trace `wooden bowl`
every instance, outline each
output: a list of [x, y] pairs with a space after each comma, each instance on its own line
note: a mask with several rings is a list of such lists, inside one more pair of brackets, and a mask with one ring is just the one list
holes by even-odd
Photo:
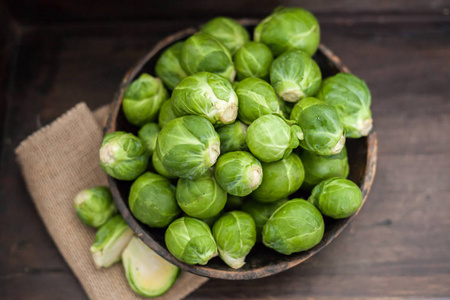
[[[133, 217], [128, 206], [128, 194], [132, 182], [120, 181], [110, 177], [108, 179], [113, 196], [120, 212], [130, 227], [147, 245], [164, 258], [184, 270], [202, 276], [232, 280], [239, 280], [254, 279], [269, 276], [288, 269], [301, 263], [317, 253], [335, 239], [356, 216], [361, 208], [349, 218], [339, 220], [325, 219], [325, 233], [321, 242], [313, 248], [307, 251], [293, 254], [289, 256], [280, 254], [258, 243], [254, 247], [246, 258], [246, 264], [241, 269], [235, 270], [229, 267], [217, 257], [209, 261], [207, 265], [189, 265], [178, 260], [168, 251], [164, 241], [164, 229], [150, 228]], [[155, 64], [160, 54], [168, 47], [174, 43], [185, 39], [198, 31], [194, 28], [188, 28], [172, 35], [162, 40], [126, 74], [111, 106], [107, 123], [105, 129], [105, 134], [119, 130], [136, 133], [138, 129], [127, 122], [121, 109], [124, 91], [129, 84], [143, 72], [154, 74]], [[376, 134], [373, 130], [368, 137], [357, 139], [347, 139], [347, 146], [350, 169], [349, 179], [358, 184], [362, 191], [364, 204], [367, 199], [375, 175], [377, 156], [377, 139]], [[314, 58], [320, 67], [324, 78], [340, 72], [349, 72], [348, 68], [343, 65], [339, 58], [323, 45], [320, 45]], [[251, 32], [258, 21], [245, 19], [238, 21]], [[300, 191], [294, 195], [300, 197], [309, 197]]]

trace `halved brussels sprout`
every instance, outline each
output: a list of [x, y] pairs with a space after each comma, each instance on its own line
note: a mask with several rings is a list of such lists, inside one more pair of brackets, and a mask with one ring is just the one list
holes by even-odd
[[322, 77], [320, 69], [315, 61], [304, 52], [297, 50], [291, 50], [283, 54], [274, 60], [271, 67], [270, 79], [275, 91], [284, 101], [291, 102], [297, 102], [306, 97], [314, 96], [319, 91], [322, 80]]
[[157, 297], [167, 292], [177, 279], [180, 272], [179, 268], [166, 261], [147, 246], [137, 237], [133, 237], [122, 254], [122, 261], [126, 277], [131, 288], [137, 293], [146, 297]]
[[233, 58], [237, 74], [237, 79], [242, 80], [246, 78], [253, 77], [261, 78], [265, 80], [269, 79], [270, 68], [273, 60], [273, 55], [271, 51], [265, 44], [256, 42], [246, 42], [241, 48], [237, 50]]
[[220, 137], [220, 153], [223, 154], [234, 151], [243, 151], [247, 150], [246, 137], [246, 131], [248, 126], [243, 123], [239, 121], [235, 121], [234, 123], [222, 126], [216, 130]]
[[372, 128], [373, 122], [370, 108], [371, 102], [371, 93], [365, 82], [352, 74], [344, 73], [339, 73], [336, 75], [323, 80], [321, 88], [316, 97], [333, 106], [338, 113], [347, 137], [353, 138], [357, 138], [368, 135]]
[[274, 113], [281, 113], [280, 106], [275, 92], [270, 84], [263, 80], [258, 78], [247, 78], [240, 82], [236, 89], [236, 93], [239, 100], [239, 105], [238, 118], [246, 124], [250, 124], [261, 116]]
[[205, 265], [209, 260], [218, 255], [217, 246], [209, 227], [205, 222], [189, 217], [182, 217], [171, 223], [167, 229], [165, 235], [165, 242], [169, 252], [181, 261], [190, 264], [198, 264]]
[[242, 207], [242, 211], [243, 211], [251, 215], [255, 223], [257, 236], [257, 241], [260, 242], [262, 241], [262, 231], [263, 227], [276, 209], [288, 201], [288, 200], [284, 199], [280, 200], [270, 203], [260, 203], [256, 201], [252, 200], [246, 202]]
[[157, 142], [156, 152], [161, 162], [170, 174], [179, 177], [191, 179], [200, 178], [210, 167], [214, 165], [220, 153], [220, 141], [219, 136], [212, 125], [207, 119], [197, 116], [185, 116], [173, 120], [166, 124], [162, 129], [158, 137]]
[[156, 171], [156, 172], [165, 177], [170, 179], [174, 179], [178, 177], [169, 173], [169, 172], [163, 165], [159, 159], [155, 151], [152, 156], [152, 162], [153, 166]]
[[297, 148], [299, 144], [299, 139], [303, 139], [303, 134], [301, 128], [295, 124], [291, 126], [292, 123], [287, 121], [280, 116], [276, 115], [263, 115], [255, 121], [248, 127], [246, 141], [251, 152], [260, 160], [267, 163], [277, 161], [289, 155], [293, 149]]
[[304, 149], [320, 155], [330, 155], [338, 153], [341, 151], [345, 144], [345, 138], [343, 128], [336, 110], [330, 105], [326, 104], [325, 102], [313, 97], [309, 97], [302, 100], [295, 105], [291, 114], [291, 120], [295, 120], [302, 129], [304, 135], [304, 139], [300, 141], [300, 146]]
[[147, 123], [138, 131], [138, 135], [146, 147], [147, 151], [150, 156], [152, 155], [156, 147], [156, 143], [157, 137], [160, 131], [160, 128], [158, 124], [154, 123]]
[[234, 269], [240, 269], [245, 263], [245, 258], [255, 244], [256, 240], [256, 231], [255, 222], [249, 214], [241, 211], [235, 211], [226, 213], [217, 220], [214, 225], [212, 230], [215, 241], [216, 240], [220, 258], [229, 266]]
[[308, 250], [318, 244], [322, 239], [325, 227], [323, 217], [314, 205], [302, 199], [293, 199], [280, 206], [272, 215], [263, 227], [262, 235], [264, 245], [275, 250], [280, 253], [287, 255], [294, 253]]
[[79, 192], [76, 196], [74, 200], [74, 207], [78, 216], [83, 223], [89, 226], [97, 227], [101, 226], [107, 222], [111, 217], [117, 213], [117, 208], [114, 202], [109, 188], [102, 186], [86, 189]]
[[96, 268], [106, 268], [119, 261], [120, 261], [122, 252], [128, 244], [133, 235], [133, 231], [128, 226], [125, 221], [120, 215], [116, 215], [108, 220], [105, 224], [100, 227], [96, 234], [94, 242], [90, 249]]
[[244, 202], [245, 198], [246, 197], [242, 197], [230, 195], [228, 193], [227, 197], [227, 201], [224, 210], [227, 211], [239, 210], [242, 206]]
[[177, 118], [177, 117], [173, 111], [171, 101], [171, 99], [168, 99], [162, 104], [159, 115], [158, 120], [159, 127], [162, 128], [170, 121]]
[[249, 35], [246, 29], [234, 20], [230, 18], [224, 17], [216, 17], [201, 27], [200, 32], [206, 33], [212, 35], [217, 39], [229, 50], [231, 54], [235, 53], [243, 44], [249, 41]]
[[124, 97], [122, 105], [123, 111], [127, 120], [132, 124], [138, 126], [142, 126], [147, 123], [156, 121], [160, 109], [162, 104], [168, 97], [168, 93], [159, 78], [155, 78], [148, 74], [144, 73], [137, 79], [132, 82], [127, 88], [124, 93]]
[[236, 151], [234, 152], [230, 152], [220, 156], [215, 167], [215, 176], [217, 181], [222, 188], [232, 195], [241, 197], [249, 195], [253, 191], [262, 183], [262, 170], [261, 163], [253, 156], [250, 153], [242, 151]]
[[202, 116], [209, 120], [213, 125], [229, 124], [234, 122], [237, 116], [238, 104], [238, 98], [230, 82], [221, 76], [211, 73], [205, 72], [201, 72], [183, 79], [181, 83], [174, 89], [172, 96], [172, 109], [176, 116], [191, 115], [195, 115]]
[[299, 189], [303, 182], [305, 174], [302, 162], [296, 154], [292, 153], [290, 155], [282, 159], [282, 160], [270, 163], [262, 163], [263, 175], [263, 179], [261, 184], [251, 195], [251, 197], [260, 202], [266, 203], [284, 199]]
[[129, 207], [135, 218], [151, 227], [161, 228], [167, 226], [172, 220], [176, 218], [181, 211], [177, 204], [175, 196], [175, 188], [168, 179], [156, 174], [150, 172], [146, 172], [137, 179], [132, 185], [130, 189], [129, 200]]
[[227, 201], [227, 193], [218, 184], [212, 171], [208, 170], [203, 176], [197, 179], [189, 179], [179, 178], [176, 190], [176, 196], [177, 202], [181, 209], [189, 216], [201, 219], [209, 218], [218, 214], [224, 207]]
[[271, 15], [266, 18], [255, 28], [254, 35], [255, 41], [264, 43], [269, 46], [276, 57], [290, 49], [299, 49], [305, 51], [311, 57], [316, 51], [320, 41], [320, 29], [319, 24], [313, 14], [301, 8], [277, 8]]
[[236, 71], [235, 70], [230, 51], [216, 38], [209, 34], [200, 32], [193, 35], [187, 39], [183, 45], [180, 59], [181, 65], [188, 75], [192, 75], [204, 71], [221, 75], [232, 82], [234, 79]]
[[360, 189], [356, 184], [349, 180], [335, 177], [323, 181], [315, 186], [308, 201], [317, 207], [323, 215], [336, 219], [346, 218], [350, 216], [358, 210], [362, 203], [362, 193]]
[[316, 185], [322, 181], [329, 178], [336, 177], [347, 178], [349, 171], [349, 167], [346, 147], [344, 146], [340, 153], [328, 156], [319, 155], [309, 151], [305, 150], [301, 152], [300, 157], [302, 161], [304, 167], [305, 173], [305, 178], [303, 183], [302, 188], [311, 189]]
[[178, 42], [166, 49], [159, 58], [156, 64], [155, 69], [156, 74], [170, 90], [173, 90], [178, 83], [187, 76], [186, 72], [182, 69], [180, 62], [181, 53], [183, 45], [183, 42]]
[[120, 180], [133, 180], [146, 170], [148, 163], [149, 156], [146, 148], [142, 140], [130, 133], [126, 133], [122, 131], [117, 131], [104, 136], [101, 148], [100, 147], [99, 154], [100, 164], [103, 170], [110, 176]]

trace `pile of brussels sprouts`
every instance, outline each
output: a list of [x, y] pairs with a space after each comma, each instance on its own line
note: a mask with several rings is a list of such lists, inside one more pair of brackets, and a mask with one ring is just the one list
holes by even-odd
[[[139, 128], [136, 135], [120, 131], [107, 134], [100, 149], [100, 164], [106, 173], [119, 180], [133, 180], [128, 197], [129, 208], [136, 219], [152, 228], [165, 228], [165, 242], [168, 249], [177, 259], [188, 264], [204, 264], [217, 255], [231, 268], [238, 269], [244, 265], [246, 257], [257, 242], [285, 255], [308, 250], [321, 242], [325, 227], [323, 216], [335, 219], [347, 218], [358, 210], [362, 202], [362, 193], [356, 184], [346, 179], [349, 169], [345, 139], [367, 136], [372, 127], [370, 91], [364, 81], [353, 75], [341, 73], [323, 80], [320, 68], [312, 57], [318, 48], [320, 37], [319, 23], [311, 13], [299, 8], [279, 8], [255, 27], [252, 42], [246, 29], [232, 19], [219, 17], [208, 22], [195, 34], [166, 48], [156, 62], [155, 77], [145, 73], [131, 83], [125, 91], [122, 108], [127, 121]], [[308, 200], [292, 197], [300, 189], [311, 194]]]

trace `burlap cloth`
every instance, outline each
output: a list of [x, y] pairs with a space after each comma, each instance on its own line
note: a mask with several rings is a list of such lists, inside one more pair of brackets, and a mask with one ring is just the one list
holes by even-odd
[[[16, 149], [16, 154], [29, 191], [41, 217], [60, 252], [79, 280], [90, 299], [96, 300], [113, 299], [124, 300], [143, 299], [134, 293], [128, 285], [121, 262], [107, 269], [97, 270], [94, 266], [89, 249], [94, 240], [95, 230], [84, 225], [78, 218], [73, 207], [74, 196], [82, 189], [89, 188], [100, 185], [107, 185], [106, 175], [101, 169], [98, 162], [98, 151], [102, 141], [102, 129], [101, 124], [104, 122], [108, 109], [105, 105], [92, 113], [85, 103], [80, 103], [49, 125], [34, 133], [20, 144]], [[209, 279], [188, 273], [182, 272], [180, 277], [171, 289], [164, 295], [156, 299], [183, 299]]]

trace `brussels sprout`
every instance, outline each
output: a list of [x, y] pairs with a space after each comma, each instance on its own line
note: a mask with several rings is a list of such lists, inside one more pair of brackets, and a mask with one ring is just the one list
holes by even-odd
[[78, 216], [83, 223], [89, 226], [97, 227], [101, 226], [108, 221], [111, 217], [117, 213], [117, 208], [114, 202], [110, 190], [106, 187], [101, 186], [88, 189], [86, 189], [79, 192], [76, 196], [74, 200], [74, 207]]
[[155, 150], [157, 137], [160, 131], [160, 128], [158, 124], [154, 123], [148, 123], [142, 127], [138, 132], [138, 135], [146, 147], [147, 149], [148, 154], [151, 156]]
[[322, 79], [321, 71], [316, 62], [305, 53], [298, 50], [291, 50], [291, 51], [284, 53], [273, 61], [271, 68], [270, 79], [275, 91], [284, 101], [291, 102], [297, 102], [305, 97], [313, 96], [319, 91]]
[[247, 150], [246, 137], [246, 131], [248, 126], [243, 123], [239, 121], [235, 121], [234, 123], [226, 125], [221, 127], [216, 130], [220, 137], [220, 153], [223, 154], [234, 151], [243, 151]]
[[239, 210], [242, 206], [244, 202], [245, 197], [240, 197], [231, 195], [227, 195], [227, 201], [224, 210], [227, 211]]
[[220, 187], [215, 179], [212, 171], [208, 170], [203, 176], [198, 179], [192, 179], [179, 178], [176, 190], [176, 198], [179, 206], [189, 216], [201, 219], [212, 217], [218, 214], [224, 207], [227, 201], [227, 193]]
[[172, 108], [171, 101], [172, 100], [168, 99], [162, 104], [159, 115], [158, 120], [159, 127], [162, 128], [170, 121], [177, 118]]
[[215, 169], [215, 177], [220, 186], [227, 191], [231, 195], [243, 197], [248, 195], [260, 185], [262, 181], [262, 170], [261, 163], [253, 156], [250, 153], [242, 151], [236, 151], [227, 153], [219, 157]]
[[239, 101], [239, 107], [238, 116], [240, 120], [247, 124], [251, 124], [256, 119], [263, 115], [275, 113], [281, 113], [279, 103], [276, 95], [271, 85], [263, 80], [258, 78], [247, 78], [240, 82], [236, 90]]
[[209, 227], [205, 222], [189, 217], [182, 217], [171, 223], [167, 229], [165, 235], [165, 242], [169, 252], [181, 261], [190, 264], [198, 264], [205, 265], [209, 260], [217, 255], [217, 246]]
[[247, 144], [251, 152], [260, 160], [267, 163], [276, 161], [288, 156], [299, 144], [299, 139], [303, 139], [302, 131], [299, 126], [295, 125], [290, 126], [290, 123], [285, 120], [280, 116], [274, 115], [264, 115], [257, 119], [248, 127], [246, 139]]
[[162, 53], [158, 60], [156, 64], [155, 69], [156, 74], [170, 90], [173, 90], [178, 83], [187, 76], [186, 72], [182, 69], [180, 62], [181, 53], [183, 45], [183, 42], [177, 42]]
[[303, 182], [305, 174], [302, 162], [296, 154], [292, 153], [290, 155], [282, 159], [282, 160], [270, 163], [262, 163], [263, 175], [263, 179], [261, 185], [250, 195], [257, 201], [265, 203], [280, 200], [287, 197], [299, 189]]
[[333, 106], [338, 113], [347, 137], [354, 138], [358, 138], [362, 136], [367, 136], [371, 130], [373, 121], [371, 115], [370, 104], [371, 106], [371, 93], [365, 82], [352, 74], [344, 73], [340, 73], [332, 77], [325, 79], [317, 96], [320, 99]]
[[143, 142], [137, 137], [132, 134], [119, 131], [105, 135], [104, 137], [102, 145], [99, 151], [100, 164], [103, 170], [110, 176], [120, 180], [132, 180], [136, 178], [146, 170], [148, 163], [149, 156], [146, 148]]
[[153, 166], [156, 171], [156, 172], [165, 177], [170, 179], [174, 179], [177, 178], [177, 177], [169, 173], [169, 172], [163, 165], [159, 159], [155, 151], [152, 156], [152, 162]]
[[151, 227], [155, 227], [159, 228], [167, 226], [181, 211], [177, 204], [175, 196], [175, 187], [171, 185], [169, 180], [157, 174], [146, 172], [137, 179], [131, 186], [129, 196], [129, 207], [135, 218]]
[[234, 79], [236, 73], [232, 59], [231, 53], [229, 51], [221, 42], [211, 35], [206, 33], [196, 33], [186, 40], [182, 48], [180, 61], [181, 65], [188, 75], [192, 75], [204, 71], [221, 75], [232, 82]]
[[344, 146], [342, 150], [337, 154], [329, 156], [325, 156], [319, 155], [309, 151], [304, 150], [300, 155], [305, 171], [305, 178], [303, 183], [302, 188], [311, 189], [316, 185], [322, 181], [329, 178], [335, 177], [339, 177], [346, 178], [349, 172], [349, 167], [346, 147]]
[[265, 80], [269, 79], [270, 68], [273, 60], [273, 55], [270, 49], [264, 44], [256, 42], [248, 42], [243, 45], [235, 54], [233, 58], [237, 74], [238, 80], [242, 80], [246, 78], [253, 77], [261, 78]]
[[317, 207], [323, 215], [336, 219], [340, 219], [349, 217], [359, 209], [362, 203], [362, 193], [359, 187], [351, 181], [343, 178], [334, 177], [323, 181], [315, 186], [308, 201]]
[[264, 43], [271, 49], [276, 57], [285, 52], [292, 49], [299, 49], [304, 51], [311, 56], [315, 53], [318, 47], [320, 39], [320, 31], [319, 24], [313, 14], [301, 8], [277, 8], [271, 15], [266, 18], [255, 28], [254, 35], [255, 41]]
[[256, 201], [252, 200], [248, 201], [242, 206], [242, 210], [247, 213], [251, 215], [255, 223], [257, 236], [257, 241], [260, 242], [262, 241], [262, 235], [261, 235], [263, 227], [267, 221], [276, 209], [288, 201], [284, 199], [270, 203], [260, 203]]
[[291, 114], [291, 120], [295, 120], [302, 129], [304, 135], [304, 139], [300, 141], [300, 146], [304, 149], [320, 155], [330, 155], [338, 153], [341, 151], [345, 144], [345, 138], [343, 128], [336, 110], [331, 106], [316, 98], [309, 97], [302, 100], [295, 105]]
[[275, 250], [280, 253], [287, 255], [294, 253], [308, 250], [318, 244], [322, 239], [324, 232], [324, 221], [322, 216], [315, 206], [302, 199], [293, 199], [280, 206], [272, 215], [263, 227], [262, 236], [264, 245]]
[[159, 296], [167, 292], [177, 279], [179, 274], [179, 268], [166, 261], [147, 246], [137, 237], [133, 237], [122, 254], [122, 261], [126, 277], [131, 288], [137, 293], [146, 297], [154, 297]]
[[173, 111], [176, 116], [191, 115], [197, 115], [205, 117], [214, 125], [229, 124], [234, 122], [237, 116], [238, 104], [238, 98], [230, 83], [223, 77], [212, 73], [202, 72], [185, 78], [174, 90], [172, 96], [172, 107]]
[[173, 120], [166, 124], [162, 129], [158, 137], [157, 142], [156, 152], [161, 162], [167, 171], [174, 176], [191, 179], [200, 178], [210, 167], [214, 165], [220, 153], [220, 141], [219, 136], [210, 122], [203, 117], [195, 116], [185, 116]]
[[219, 218], [214, 225], [212, 230], [215, 241], [216, 240], [220, 258], [229, 266], [234, 269], [240, 269], [245, 263], [245, 258], [255, 244], [256, 240], [256, 230], [255, 223], [250, 215], [241, 211], [233, 211], [225, 214]]
[[137, 79], [132, 82], [127, 88], [124, 93], [124, 97], [122, 105], [123, 111], [127, 120], [132, 124], [138, 126], [142, 126], [147, 123], [156, 121], [160, 109], [163, 102], [168, 98], [168, 94], [161, 81], [159, 78], [155, 78], [148, 74], [144, 73]]
[[199, 31], [205, 33], [212, 35], [223, 44], [232, 54], [236, 52], [243, 44], [249, 41], [249, 35], [246, 29], [234, 20], [226, 17], [216, 17], [204, 25]]
[[133, 235], [133, 231], [128, 226], [125, 221], [120, 215], [116, 215], [108, 220], [105, 224], [100, 227], [96, 234], [93, 244], [90, 249], [95, 265], [98, 269], [102, 267], [106, 268], [119, 261], [121, 257], [122, 252], [128, 244]]

